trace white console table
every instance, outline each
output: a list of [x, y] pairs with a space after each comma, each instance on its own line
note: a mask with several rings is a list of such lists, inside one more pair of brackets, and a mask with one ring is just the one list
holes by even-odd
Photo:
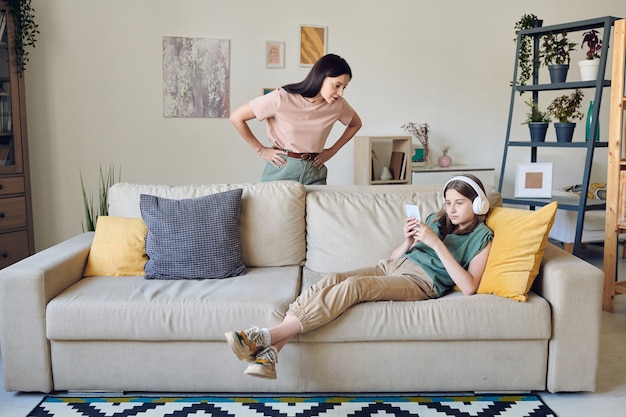
[[454, 176], [460, 175], [467, 173], [474, 175], [485, 185], [495, 186], [495, 168], [491, 167], [480, 167], [474, 166], [454, 165], [444, 168], [435, 165], [433, 168], [427, 169], [422, 166], [414, 165], [412, 167], [412, 184], [443, 184]]

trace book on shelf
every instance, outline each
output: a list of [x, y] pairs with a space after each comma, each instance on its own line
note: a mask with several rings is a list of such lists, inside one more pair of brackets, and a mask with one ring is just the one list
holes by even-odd
[[2, 97], [0, 100], [0, 133], [10, 133], [12, 128], [11, 104], [10, 99], [6, 97]]
[[5, 11], [0, 11], [0, 41], [4, 38], [4, 34], [6, 29], [6, 25], [7, 21], [6, 22], [7, 16]]
[[403, 154], [402, 164], [401, 169], [401, 180], [406, 180], [407, 172], [407, 160], [408, 158], [406, 154]]
[[392, 151], [391, 155], [390, 164], [389, 164], [394, 180], [401, 180], [403, 175], [402, 170], [403, 161], [405, 158], [405, 153], [398, 151]]

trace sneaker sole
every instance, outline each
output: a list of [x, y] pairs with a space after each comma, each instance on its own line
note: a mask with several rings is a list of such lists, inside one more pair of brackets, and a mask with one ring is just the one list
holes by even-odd
[[272, 371], [268, 372], [266, 368], [262, 368], [258, 371], [255, 366], [254, 368], [251, 364], [244, 372], [244, 374], [255, 377], [266, 379], [276, 379], [277, 375], [275, 369], [272, 373]]
[[255, 359], [254, 353], [250, 354], [246, 354], [239, 349], [240, 345], [239, 339], [237, 336], [237, 332], [233, 331], [229, 331], [224, 334], [226, 340], [233, 353], [234, 353], [239, 360], [250, 362], [254, 361]]

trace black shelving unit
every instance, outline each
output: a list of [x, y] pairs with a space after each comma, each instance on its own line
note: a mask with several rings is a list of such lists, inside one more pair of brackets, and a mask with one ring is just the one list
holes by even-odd
[[[588, 201], [587, 196], [595, 148], [607, 148], [608, 141], [597, 140], [596, 136], [597, 132], [596, 126], [602, 102], [603, 88], [611, 86], [611, 81], [605, 78], [605, 73], [612, 29], [614, 22], [620, 18], [609, 16], [599, 18], [522, 30], [518, 34], [516, 48], [509, 112], [504, 150], [498, 188], [501, 193], [506, 170], [509, 147], [522, 147], [529, 148], [531, 162], [537, 162], [538, 152], [543, 148], [586, 149], [585, 161], [582, 174], [582, 190], [579, 197], [531, 198], [517, 198], [503, 195], [503, 203], [511, 205], [519, 205], [528, 206], [531, 210], [545, 205], [557, 200], [559, 209], [577, 211], [577, 217], [574, 247], [574, 253], [577, 257], [580, 251], [585, 212], [593, 210], [604, 210], [606, 206], [605, 202]], [[520, 97], [520, 92], [531, 92], [533, 101], [538, 102], [539, 93], [544, 91], [571, 90], [575, 89], [594, 90], [593, 123], [591, 127], [592, 136], [589, 141], [564, 143], [556, 142], [531, 142], [530, 138], [523, 140], [511, 140], [511, 129], [515, 104], [527, 100], [524, 96]], [[603, 29], [601, 54], [597, 79], [593, 81], [579, 81], [559, 83], [539, 84], [539, 42], [542, 36], [552, 33], [560, 33], [567, 30], [569, 40], [572, 33], [586, 31], [591, 29]], [[517, 84], [518, 76], [518, 59], [522, 37], [533, 37], [533, 68], [532, 83], [524, 86]], [[567, 77], [571, 77], [573, 68], [570, 64], [570, 72]]]

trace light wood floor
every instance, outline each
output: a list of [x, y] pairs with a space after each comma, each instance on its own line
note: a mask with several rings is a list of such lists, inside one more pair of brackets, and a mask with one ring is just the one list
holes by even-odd
[[[624, 417], [626, 413], [626, 295], [622, 295], [615, 298], [614, 313], [603, 312], [603, 322], [601, 339], [600, 362], [597, 390], [593, 393], [570, 393], [562, 394], [538, 393], [547, 405], [560, 417]], [[5, 392], [3, 383], [0, 377], [0, 417], [19, 417], [26, 416], [39, 402], [42, 398], [41, 394]], [[591, 245], [580, 254], [586, 260], [602, 269], [602, 247], [597, 245]], [[626, 261], [622, 261], [623, 265], [619, 267], [620, 274], [626, 276]], [[0, 375], [2, 370], [0, 364]]]

